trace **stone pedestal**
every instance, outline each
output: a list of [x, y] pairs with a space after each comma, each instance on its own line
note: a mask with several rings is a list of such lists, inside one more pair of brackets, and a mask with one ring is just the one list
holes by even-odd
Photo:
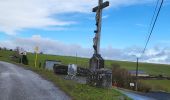
[[96, 71], [97, 69], [104, 68], [104, 60], [101, 56], [100, 54], [93, 54], [93, 55], [89, 62], [91, 72], [92, 71]]
[[102, 68], [103, 69], [99, 69], [95, 71], [91, 71], [91, 72], [87, 78], [87, 84], [89, 84], [89, 85], [98, 87], [103, 88], [111, 88], [112, 86], [112, 71], [111, 70]]
[[90, 58], [89, 65], [89, 71], [90, 71], [88, 76], [87, 79], [87, 84], [91, 85], [92, 86], [100, 87], [105, 88], [111, 88], [112, 86], [112, 71], [108, 69], [104, 69], [104, 59], [100, 56], [102, 55], [96, 54], [95, 53], [91, 59]]

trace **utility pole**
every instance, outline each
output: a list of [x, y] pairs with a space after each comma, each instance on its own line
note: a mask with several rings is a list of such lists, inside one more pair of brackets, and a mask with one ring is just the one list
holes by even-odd
[[136, 70], [136, 79], [135, 90], [138, 91], [138, 62], [139, 58], [137, 57]]
[[77, 51], [76, 53], [76, 66], [77, 64]]
[[21, 53], [21, 65], [23, 61], [23, 55]]

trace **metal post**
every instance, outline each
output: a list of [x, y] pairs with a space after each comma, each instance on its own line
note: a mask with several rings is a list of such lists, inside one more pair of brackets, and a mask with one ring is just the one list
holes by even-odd
[[139, 58], [137, 56], [137, 60], [136, 71], [136, 81], [135, 90], [138, 91], [138, 62]]
[[36, 53], [35, 56], [35, 67], [37, 67], [37, 63], [38, 53]]

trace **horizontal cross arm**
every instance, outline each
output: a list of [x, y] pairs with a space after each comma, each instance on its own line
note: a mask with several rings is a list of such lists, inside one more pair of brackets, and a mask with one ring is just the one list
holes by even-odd
[[96, 12], [98, 9], [102, 9], [108, 6], [109, 6], [109, 1], [104, 2], [101, 6], [97, 6], [93, 8], [92, 12]]

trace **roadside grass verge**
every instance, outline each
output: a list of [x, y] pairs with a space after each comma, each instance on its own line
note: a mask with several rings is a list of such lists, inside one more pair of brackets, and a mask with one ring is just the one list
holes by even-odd
[[[82, 95], [92, 96], [90, 95], [95, 93], [91, 92], [93, 93], [90, 92], [86, 94], [80, 93], [75, 92], [75, 94], [70, 92], [68, 93], [67, 90], [70, 90], [69, 86], [71, 87], [82, 88], [80, 87], [89, 88], [89, 87], [89, 86], [83, 85], [78, 84], [71, 81], [66, 82], [68, 81], [66, 80], [60, 79], [59, 77], [55, 75], [51, 75], [52, 74], [53, 74], [52, 72], [44, 71], [44, 70], [32, 67], [26, 67], [31, 69], [45, 77], [53, 82], [53, 80], [55, 84], [62, 87], [63, 86], [63, 88], [60, 89], [64, 90], [67, 93], [71, 96], [78, 95], [84, 98]], [[143, 63], [139, 63], [139, 70], [142, 70], [148, 73], [153, 75], [157, 75], [161, 74], [166, 75], [170, 77], [170, 65], [158, 64]], [[58, 60], [62, 61], [62, 63], [66, 65], [70, 63], [76, 63], [76, 57], [65, 56], [49, 55], [43, 54], [39, 54], [38, 57], [38, 63], [41, 62], [42, 67], [44, 62], [44, 61], [48, 59], [49, 60]], [[162, 90], [170, 92], [170, 81], [168, 80], [144, 80], [144, 83], [151, 85], [153, 91], [154, 90]], [[121, 68], [124, 68], [128, 70], [135, 70], [136, 66], [136, 62], [118, 61], [107, 60], [105, 61], [105, 65], [107, 68], [111, 68], [111, 64], [114, 63], [115, 63], [119, 64]], [[8, 51], [0, 50], [0, 60], [7, 61], [9, 62], [10, 60], [9, 56], [13, 54], [13, 52], [12, 51]], [[82, 58], [78, 57], [77, 60], [77, 64], [82, 67], [88, 67], [88, 63], [89, 59], [87, 58]], [[34, 64], [35, 54], [29, 52], [27, 56], [29, 61], [29, 66], [34, 66]], [[113, 95], [115, 90], [108, 90], [111, 92], [109, 93], [112, 93], [111, 91], [113, 91]], [[108, 97], [105, 95], [100, 95], [103, 97]], [[67, 89], [65, 89], [66, 87], [64, 87], [66, 85], [67, 86]], [[93, 91], [99, 91], [97, 89]], [[48, 73], [50, 74], [50, 76], [47, 74]], [[58, 80], [62, 80], [61, 82]], [[78, 96], [74, 99], [78, 98]], [[91, 100], [89, 99], [87, 98], [87, 100]], [[95, 94], [97, 95], [101, 94], [99, 93], [100, 94]], [[53, 76], [52, 80], [51, 78]], [[64, 82], [65, 85], [63, 85]], [[91, 88], [93, 88], [94, 87], [90, 87]], [[114, 97], [117, 98], [117, 96]], [[56, 80], [57, 82], [54, 81]], [[69, 85], [72, 84], [71, 86]], [[107, 90], [102, 90], [105, 91]], [[69, 83], [71, 84], [67, 84]], [[99, 95], [98, 97], [100, 97]], [[100, 98], [99, 100], [101, 100]], [[115, 94], [116, 96], [116, 93]]]
[[70, 80], [65, 80], [55, 74], [51, 71], [43, 69], [32, 67], [28, 65], [24, 65], [9, 61], [7, 61], [7, 62], [15, 64], [21, 67], [25, 67], [24, 68], [32, 71], [38, 74], [43, 78], [51, 82], [56, 86], [58, 87], [67, 94], [74, 100], [120, 100], [120, 98], [124, 98], [124, 100], [133, 100], [124, 95], [119, 92], [113, 88], [109, 89], [99, 88], [92, 87], [84, 84], [80, 84]]
[[84, 84], [80, 84], [73, 81], [68, 80], [64, 80], [60, 77], [55, 75], [50, 71], [40, 70], [42, 71], [38, 71], [38, 75], [39, 74], [44, 77], [50, 81], [52, 81], [55, 85], [59, 87], [65, 92], [72, 97], [73, 100], [119, 100], [122, 96], [126, 98], [126, 100], [131, 100], [128, 98], [124, 95], [123, 95], [119, 92], [113, 89], [105, 89], [92, 87]]
[[[28, 58], [30, 63], [28, 64], [30, 65], [24, 65], [16, 63], [11, 61], [9, 57], [13, 52], [9, 51], [3, 51], [3, 55], [0, 50], [0, 55], [2, 55], [0, 58], [1, 61], [5, 61], [11, 63], [12, 63], [25, 68], [26, 69], [31, 70], [38, 74], [42, 77], [46, 79], [47, 80], [51, 81], [54, 85], [58, 87], [71, 97], [74, 100], [120, 100], [121, 97], [125, 98], [125, 100], [131, 100], [131, 99], [124, 95], [112, 88], [112, 89], [97, 88], [89, 86], [84, 84], [80, 84], [70, 80], [65, 80], [55, 74], [51, 71], [36, 67], [37, 68], [33, 67], [34, 63], [33, 57], [32, 60], [30, 57]], [[33, 56], [32, 54], [31, 56]], [[41, 58], [40, 56], [39, 58]], [[63, 57], [62, 59], [64, 59]]]

